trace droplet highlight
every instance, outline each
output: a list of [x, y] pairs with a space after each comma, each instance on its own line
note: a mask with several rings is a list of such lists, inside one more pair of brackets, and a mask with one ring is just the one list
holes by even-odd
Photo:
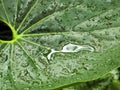
[[51, 51], [48, 55], [47, 57], [50, 61], [52, 54], [60, 52], [65, 53], [73, 53], [78, 52], [82, 50], [85, 50], [93, 52], [94, 50], [94, 48], [88, 45], [79, 45], [71, 44], [71, 43], [66, 45], [61, 49], [63, 50], [57, 51], [53, 49], [51, 49]]

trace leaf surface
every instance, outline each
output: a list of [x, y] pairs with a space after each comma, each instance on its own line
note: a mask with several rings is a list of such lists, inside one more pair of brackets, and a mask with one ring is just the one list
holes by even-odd
[[15, 42], [6, 44], [0, 42], [0, 89], [25, 90], [27, 89], [32, 90], [45, 90], [54, 89], [75, 83], [89, 81], [94, 80], [103, 76], [108, 73], [112, 70], [120, 66], [120, 9], [119, 5], [120, 1], [118, 0], [0, 0], [0, 20], [8, 23], [15, 29], [17, 33], [17, 37], [19, 37]]

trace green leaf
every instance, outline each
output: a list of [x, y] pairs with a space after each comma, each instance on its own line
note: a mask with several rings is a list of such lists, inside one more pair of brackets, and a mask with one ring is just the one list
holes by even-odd
[[94, 80], [99, 78], [105, 75], [114, 69], [120, 67], [120, 8], [119, 6], [120, 0], [0, 0], [0, 20], [8, 25], [11, 29], [13, 33], [13, 40], [7, 41], [0, 40], [0, 89], [3, 90], [9, 89], [12, 90], [47, 90], [54, 89], [75, 83], [84, 82]]

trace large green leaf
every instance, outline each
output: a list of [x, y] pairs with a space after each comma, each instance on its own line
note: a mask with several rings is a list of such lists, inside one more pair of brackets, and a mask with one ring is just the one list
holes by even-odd
[[6, 41], [0, 40], [0, 89], [3, 90], [35, 90], [46, 90], [53, 89], [79, 82], [84, 82], [97, 79], [103, 76], [108, 73], [112, 70], [120, 66], [120, 6], [120, 0], [0, 0], [0, 21], [4, 22], [11, 28], [13, 33], [13, 37], [14, 37], [12, 41]]

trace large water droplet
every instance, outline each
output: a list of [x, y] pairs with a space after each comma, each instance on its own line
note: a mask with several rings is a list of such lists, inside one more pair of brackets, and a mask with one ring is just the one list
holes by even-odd
[[79, 45], [71, 44], [72, 43], [65, 45], [62, 50], [58, 51], [57, 51], [53, 49], [51, 49], [51, 51], [48, 55], [47, 57], [50, 61], [52, 54], [59, 52], [68, 53], [72, 53], [79, 52], [81, 50], [85, 50], [93, 52], [94, 50], [94, 48], [88, 45]]
[[48, 55], [47, 57], [50, 61], [51, 57], [51, 55], [54, 53], [59, 52], [61, 51], [56, 51], [53, 49], [51, 49], [51, 51]]
[[65, 45], [61, 51], [62, 52], [74, 52], [72, 53], [77, 52], [81, 50], [87, 50], [93, 52], [94, 50], [94, 48], [90, 46], [86, 45], [76, 45], [72, 44], [69, 44]]

